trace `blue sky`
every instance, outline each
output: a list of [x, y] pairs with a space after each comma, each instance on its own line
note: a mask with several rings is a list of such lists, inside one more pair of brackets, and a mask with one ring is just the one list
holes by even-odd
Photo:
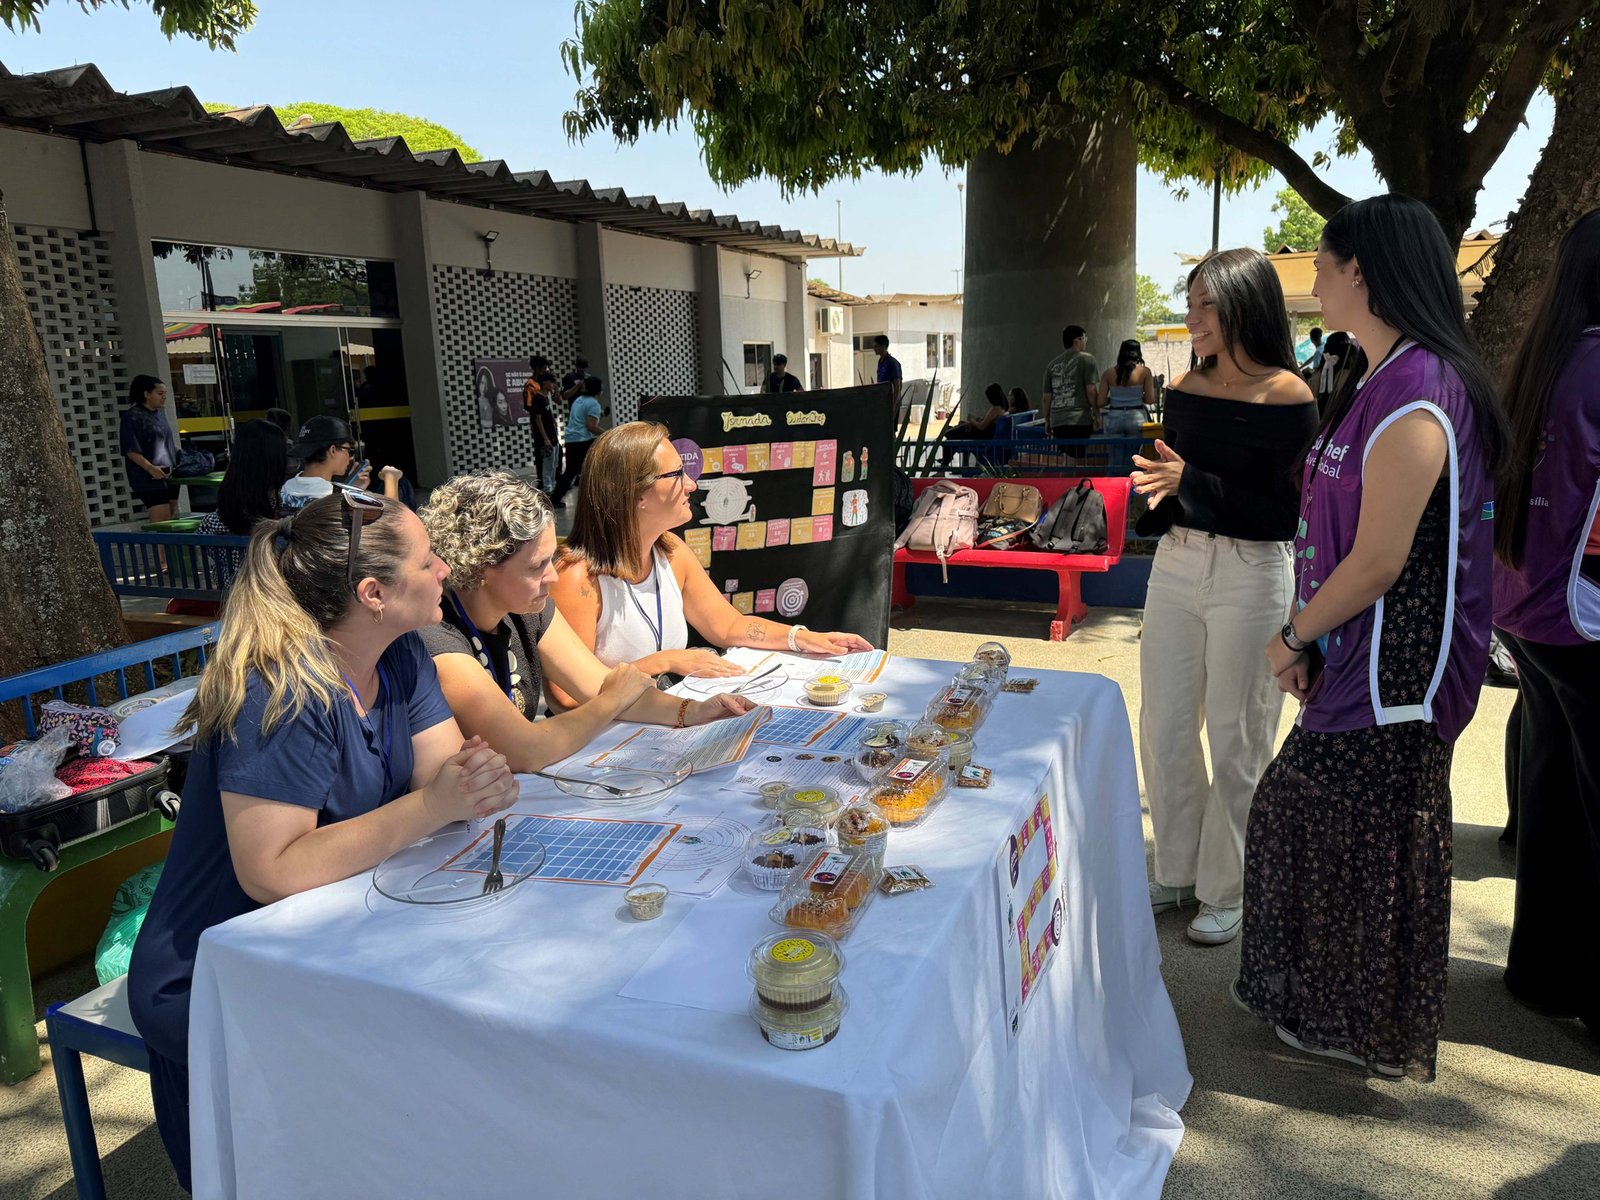
[[[575, 178], [824, 235], [833, 235], [841, 210], [844, 239], [869, 247], [865, 257], [844, 263], [843, 286], [853, 292], [954, 290], [961, 253], [958, 175], [934, 167], [914, 177], [873, 175], [786, 202], [775, 184], [759, 181], [725, 193], [710, 181], [690, 130], [649, 135], [633, 147], [620, 147], [604, 136], [576, 145], [566, 141], [561, 119], [577, 86], [562, 68], [558, 46], [573, 33], [571, 0], [486, 0], [446, 7], [430, 0], [259, 0], [260, 16], [233, 55], [184, 40], [168, 43], [146, 4], [85, 14], [67, 0], [52, 0], [38, 33], [0, 32], [0, 61], [15, 73], [94, 61], [117, 89], [133, 92], [187, 84], [203, 100], [242, 104], [305, 101], [395, 110], [425, 116], [453, 129], [485, 155], [504, 159], [516, 170], [544, 169], [559, 179]], [[1137, 267], [1167, 287], [1181, 275], [1178, 254], [1208, 247], [1212, 205], [1203, 188], [1183, 202], [1155, 178], [1142, 171], [1138, 188]], [[1554, 105], [1541, 95], [1486, 182], [1473, 228], [1503, 220], [1517, 205], [1550, 130]], [[1278, 180], [1223, 202], [1222, 244], [1259, 245]], [[1331, 183], [1354, 197], [1383, 190], [1365, 154], [1335, 163], [1326, 173]], [[1331, 130], [1319, 127], [1298, 147], [1304, 155], [1331, 148]], [[837, 264], [817, 263], [813, 273], [837, 283]]]

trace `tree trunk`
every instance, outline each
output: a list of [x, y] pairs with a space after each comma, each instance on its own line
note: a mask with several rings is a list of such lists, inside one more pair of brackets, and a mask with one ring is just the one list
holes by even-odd
[[[106, 579], [93, 546], [81, 483], [73, 464], [39, 340], [23, 290], [16, 251], [3, 201], [0, 195], [0, 464], [0, 614], [0, 678], [125, 643], [120, 606]], [[0, 729], [9, 714], [0, 712]]]
[[1578, 217], [1600, 206], [1600, 165], [1596, 158], [1593, 131], [1600, 126], [1600, 51], [1589, 37], [1558, 100], [1551, 136], [1531, 175], [1525, 195], [1495, 253], [1493, 267], [1473, 315], [1472, 327], [1489, 367], [1498, 374], [1508, 364], [1554, 260], [1560, 241]]
[[986, 385], [1021, 386], [1033, 402], [1046, 409], [1050, 399], [1039, 394], [1046, 365], [1062, 351], [1061, 331], [1068, 324], [1080, 324], [1089, 332], [1089, 348], [1104, 368], [1114, 362], [1119, 342], [1135, 332], [1135, 222], [1136, 146], [1128, 127], [1106, 121], [1082, 125], [1036, 149], [1019, 144], [1008, 155], [987, 149], [969, 164], [961, 388], [968, 414], [982, 413]]

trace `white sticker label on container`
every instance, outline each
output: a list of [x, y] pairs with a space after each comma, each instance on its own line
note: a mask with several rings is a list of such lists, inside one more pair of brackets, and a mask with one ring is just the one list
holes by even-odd
[[819, 883], [829, 885], [837, 882], [843, 872], [850, 864], [852, 860], [851, 856], [836, 852], [830, 852], [820, 856], [808, 874], [807, 879]]
[[964, 707], [973, 701], [975, 694], [973, 689], [963, 686], [956, 686], [948, 689], [945, 694], [943, 704], [948, 707], [958, 709]]
[[763, 1027], [770, 1044], [786, 1050], [804, 1050], [819, 1047], [827, 1041], [828, 1031], [819, 1026], [801, 1030], [777, 1030]]
[[931, 760], [908, 758], [900, 761], [888, 774], [888, 778], [902, 782], [910, 782], [916, 780], [931, 764]]

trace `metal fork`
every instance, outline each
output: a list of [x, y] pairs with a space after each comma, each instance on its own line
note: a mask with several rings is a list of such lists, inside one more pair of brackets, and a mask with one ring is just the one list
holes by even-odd
[[503, 889], [504, 882], [500, 867], [500, 857], [507, 824], [503, 817], [495, 822], [493, 829], [493, 844], [491, 868], [484, 881], [482, 894], [491, 894]]

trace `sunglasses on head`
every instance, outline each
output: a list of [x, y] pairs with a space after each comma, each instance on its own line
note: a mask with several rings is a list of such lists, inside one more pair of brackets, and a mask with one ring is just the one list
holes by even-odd
[[385, 510], [383, 499], [370, 493], [354, 487], [339, 485], [343, 517], [349, 528], [347, 575], [350, 587], [354, 591], [359, 581], [357, 570], [357, 557], [362, 526], [377, 520]]

